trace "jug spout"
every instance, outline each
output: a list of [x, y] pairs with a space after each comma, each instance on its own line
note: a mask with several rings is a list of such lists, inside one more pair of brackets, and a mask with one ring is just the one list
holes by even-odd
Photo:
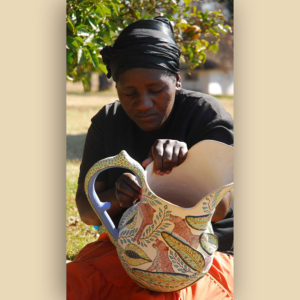
[[198, 204], [198, 208], [206, 213], [213, 213], [218, 205], [227, 193], [231, 191], [233, 188], [234, 184], [233, 182], [222, 187], [208, 194], [204, 197], [201, 200]]

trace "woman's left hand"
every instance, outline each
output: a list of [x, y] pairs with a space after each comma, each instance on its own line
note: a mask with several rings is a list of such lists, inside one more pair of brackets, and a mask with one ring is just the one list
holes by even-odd
[[166, 174], [170, 173], [173, 168], [174, 167], [179, 165], [186, 159], [188, 151], [187, 144], [184, 142], [168, 139], [157, 139], [151, 148], [149, 157], [142, 162], [144, 168], [153, 161], [153, 172], [160, 175]]

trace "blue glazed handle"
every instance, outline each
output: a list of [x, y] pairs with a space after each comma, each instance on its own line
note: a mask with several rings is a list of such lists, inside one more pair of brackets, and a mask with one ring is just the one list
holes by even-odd
[[145, 180], [145, 172], [142, 166], [135, 160], [129, 156], [127, 152], [124, 150], [117, 155], [99, 161], [92, 166], [89, 170], [85, 178], [85, 191], [90, 204], [93, 209], [97, 215], [100, 219], [102, 223], [106, 228], [111, 237], [116, 241], [118, 240], [118, 236], [119, 232], [110, 217], [107, 211], [111, 206], [111, 202], [101, 202], [95, 190], [95, 182], [98, 175], [105, 170], [115, 167], [119, 167], [131, 170], [137, 177], [138, 180], [142, 187], [144, 192], [148, 190], [148, 186]]

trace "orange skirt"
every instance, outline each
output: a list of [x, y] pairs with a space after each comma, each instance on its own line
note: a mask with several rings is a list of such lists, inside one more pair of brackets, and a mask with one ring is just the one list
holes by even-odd
[[136, 284], [127, 274], [123, 268], [117, 255], [116, 249], [109, 240], [106, 234], [102, 234], [99, 240], [85, 246], [76, 257], [73, 262], [67, 264], [67, 300], [146, 300], [173, 300], [177, 299], [186, 300], [210, 300], [233, 299], [233, 257], [220, 252], [216, 252], [210, 271], [198, 281], [192, 285], [176, 292], [166, 293], [153, 292], [145, 289]]

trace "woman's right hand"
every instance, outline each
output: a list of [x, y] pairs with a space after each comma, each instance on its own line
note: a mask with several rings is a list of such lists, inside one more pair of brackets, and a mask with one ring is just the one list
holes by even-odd
[[142, 162], [142, 165], [145, 169], [153, 160], [153, 172], [160, 175], [167, 174], [171, 172], [173, 168], [183, 163], [187, 156], [188, 151], [187, 144], [184, 142], [175, 140], [167, 139], [157, 139], [151, 148], [150, 152], [149, 157]]
[[136, 176], [130, 173], [123, 173], [117, 180], [115, 183], [115, 195], [116, 199], [118, 202], [120, 207], [125, 208], [132, 206], [135, 202], [141, 198], [142, 194], [142, 189], [137, 180]]

